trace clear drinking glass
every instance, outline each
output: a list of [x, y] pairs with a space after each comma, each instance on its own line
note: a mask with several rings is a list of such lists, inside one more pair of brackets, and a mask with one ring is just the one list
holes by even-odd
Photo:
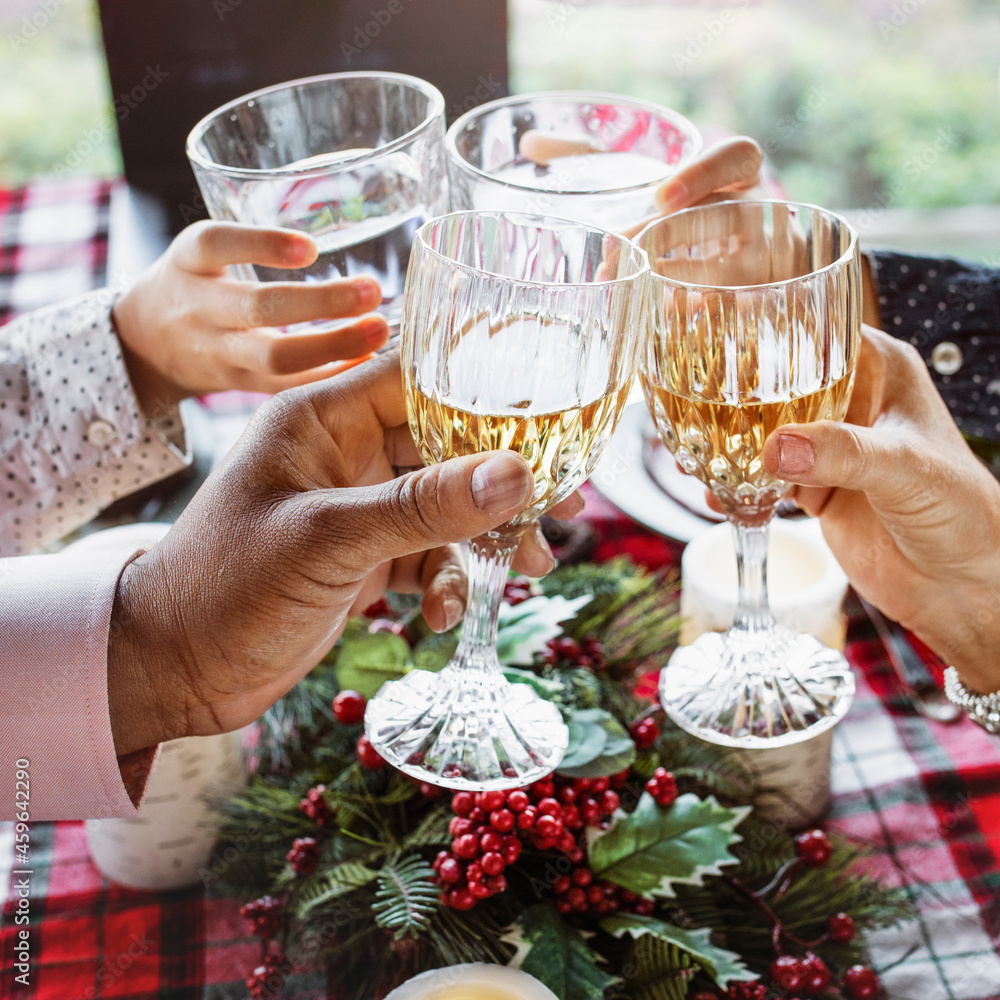
[[775, 624], [768, 605], [766, 571], [769, 521], [787, 484], [767, 474], [760, 457], [766, 437], [784, 424], [843, 419], [849, 402], [860, 341], [861, 295], [858, 237], [842, 218], [810, 205], [744, 201], [707, 205], [672, 215], [648, 226], [636, 240], [651, 260], [649, 334], [639, 372], [644, 394], [661, 438], [683, 468], [709, 486], [733, 525], [739, 577], [739, 602], [733, 624], [726, 634], [709, 633], [675, 652], [660, 676], [660, 698], [667, 715], [684, 729], [717, 744], [756, 746], [798, 742], [837, 723], [850, 705], [855, 683], [843, 655]]
[[368, 706], [364, 723], [369, 740], [390, 763], [419, 779], [454, 788], [502, 788], [523, 785], [554, 770], [566, 750], [568, 734], [557, 708], [523, 683], [508, 683], [500, 669], [496, 649], [498, 612], [511, 560], [522, 534], [545, 511], [569, 495], [589, 475], [614, 432], [638, 361], [638, 342], [643, 330], [648, 264], [636, 245], [599, 229], [567, 221], [503, 213], [458, 213], [426, 223], [415, 237], [406, 284], [401, 331], [401, 358], [410, 427], [425, 463], [504, 448], [518, 452], [533, 466], [535, 486], [529, 506], [506, 524], [470, 542], [468, 603], [459, 646], [451, 662], [437, 674], [415, 669], [400, 680], [386, 684]]
[[[295, 270], [243, 265], [236, 269], [241, 277], [266, 281], [322, 281], [336, 277], [371, 276], [380, 282], [383, 299], [379, 310], [392, 326], [398, 325], [406, 268], [413, 235], [426, 220], [447, 211], [447, 170], [443, 154], [444, 98], [433, 85], [414, 77], [394, 73], [358, 72], [319, 76], [286, 82], [239, 98], [209, 114], [193, 128], [187, 142], [187, 153], [211, 218], [267, 226], [280, 226], [307, 232], [317, 243], [320, 255], [311, 266]], [[337, 327], [345, 321], [296, 324], [296, 330], [322, 330]]]
[[[658, 105], [621, 96], [586, 92], [550, 92], [509, 97], [479, 106], [455, 121], [448, 131], [446, 140], [452, 209], [507, 210], [565, 217], [621, 233], [659, 214], [654, 197], [660, 185], [699, 153], [703, 140], [694, 125], [680, 114]], [[526, 133], [564, 141], [585, 151], [560, 156], [541, 167], [521, 152]]]

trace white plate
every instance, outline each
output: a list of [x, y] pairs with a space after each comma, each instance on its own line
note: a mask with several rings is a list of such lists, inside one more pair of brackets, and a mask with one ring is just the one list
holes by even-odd
[[[648, 411], [645, 402], [634, 402], [627, 405], [614, 436], [589, 481], [601, 494], [624, 513], [646, 527], [676, 540], [687, 542], [716, 523], [696, 514], [667, 495], [650, 477], [644, 465], [642, 454], [644, 439], [643, 429], [648, 419]], [[703, 491], [702, 485], [690, 477], [699, 492]]]

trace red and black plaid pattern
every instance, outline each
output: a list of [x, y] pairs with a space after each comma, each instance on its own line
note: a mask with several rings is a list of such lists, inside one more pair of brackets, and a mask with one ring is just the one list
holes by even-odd
[[[912, 712], [872, 628], [854, 607], [847, 651], [858, 677], [857, 700], [835, 735], [830, 823], [843, 834], [873, 847], [877, 872], [891, 883], [905, 886], [920, 914], [916, 922], [869, 937], [873, 957], [890, 1000], [999, 1000], [1000, 987], [1000, 742], [966, 720], [950, 727], [930, 722]], [[27, 989], [15, 983], [14, 958], [16, 898], [12, 825], [0, 823], [0, 996], [40, 1000], [80, 1000], [100, 997], [133, 1000], [241, 1000], [247, 996], [245, 977], [259, 955], [259, 943], [248, 935], [235, 901], [216, 896], [211, 887], [164, 894], [134, 892], [107, 883], [89, 860], [82, 823], [32, 824], [31, 883], [31, 970]], [[65, 286], [59, 276], [70, 271], [100, 281], [106, 242], [107, 184], [79, 182], [67, 187], [1, 193], [0, 316], [86, 289]], [[623, 552], [651, 568], [678, 563], [680, 547], [630, 523], [590, 489], [586, 516], [597, 532], [599, 560]], [[36, 239], [29, 253], [18, 247], [16, 233], [35, 206], [45, 209], [42, 217], [97, 221], [73, 240], [55, 225], [50, 249]], [[329, 995], [322, 974], [295, 974], [282, 995], [292, 1000], [316, 1000]], [[49, 275], [37, 278], [23, 269], [36, 266]], [[10, 288], [28, 289], [11, 303]], [[28, 230], [40, 234], [43, 222], [35, 220]]]

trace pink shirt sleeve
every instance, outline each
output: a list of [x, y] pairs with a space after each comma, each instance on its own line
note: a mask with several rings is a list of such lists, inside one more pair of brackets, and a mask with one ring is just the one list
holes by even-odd
[[23, 787], [16, 784], [15, 772], [26, 769], [29, 776], [29, 797], [26, 807], [31, 820], [95, 818], [133, 815], [140, 801], [156, 751], [155, 747], [119, 760], [115, 753], [109, 713], [107, 679], [107, 648], [114, 595], [121, 572], [141, 549], [0, 558], [0, 685], [0, 819], [11, 819], [24, 808]]

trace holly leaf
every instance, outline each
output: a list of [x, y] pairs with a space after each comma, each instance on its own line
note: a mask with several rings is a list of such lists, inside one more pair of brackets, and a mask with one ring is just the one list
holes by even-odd
[[547, 700], [555, 700], [556, 696], [562, 692], [565, 686], [560, 680], [542, 677], [529, 670], [525, 670], [510, 666], [504, 666], [501, 670], [509, 683], [524, 683], [532, 687], [539, 696]]
[[661, 941], [674, 945], [691, 956], [716, 983], [724, 989], [729, 981], [752, 981], [758, 979], [758, 975], [746, 968], [740, 956], [736, 953], [712, 944], [710, 940], [711, 928], [703, 928], [687, 930], [653, 917], [629, 913], [616, 913], [603, 919], [600, 924], [602, 929], [618, 939], [627, 934], [635, 941], [646, 935], [650, 935]]
[[418, 641], [413, 649], [413, 659], [415, 668], [437, 673], [450, 661], [458, 645], [458, 638], [452, 633], [431, 633]]
[[671, 882], [699, 884], [705, 875], [721, 873], [722, 866], [738, 863], [728, 848], [742, 839], [733, 829], [752, 811], [750, 806], [730, 808], [721, 806], [713, 796], [702, 799], [691, 793], [680, 796], [669, 809], [661, 809], [647, 792], [643, 792], [635, 811], [629, 814], [617, 809], [607, 830], [591, 830], [588, 836], [589, 864], [595, 874], [641, 895], [672, 897]]
[[598, 707], [574, 711], [568, 720], [569, 736], [568, 750], [558, 770], [560, 774], [573, 778], [593, 778], [615, 774], [630, 766], [635, 758], [635, 745], [625, 728], [608, 712]]
[[337, 658], [335, 669], [340, 690], [350, 689], [358, 691], [366, 698], [372, 698], [386, 681], [397, 679], [403, 675], [410, 659], [410, 649], [405, 639], [390, 632], [379, 632], [372, 634], [365, 632], [344, 643]]
[[504, 664], [531, 665], [535, 653], [543, 652], [548, 641], [562, 634], [561, 623], [572, 619], [582, 607], [586, 606], [592, 599], [591, 594], [586, 594], [568, 600], [560, 595], [534, 597], [515, 605], [502, 604], [500, 609], [497, 645], [499, 661]]
[[619, 980], [598, 967], [595, 955], [578, 931], [566, 925], [551, 906], [543, 903], [528, 908], [521, 916], [519, 927], [526, 951], [520, 963], [520, 969], [538, 979], [561, 1000], [599, 1000], [606, 988]]

